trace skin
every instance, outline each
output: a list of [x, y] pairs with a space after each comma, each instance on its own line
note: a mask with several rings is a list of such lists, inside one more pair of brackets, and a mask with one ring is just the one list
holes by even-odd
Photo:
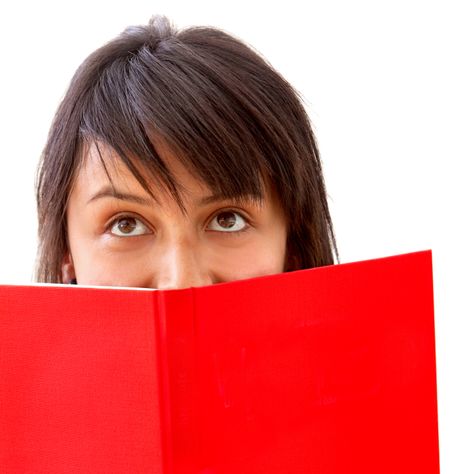
[[283, 272], [285, 266], [287, 227], [286, 219], [274, 194], [267, 189], [262, 203], [249, 199], [239, 203], [212, 197], [211, 190], [186, 170], [165, 147], [158, 147], [158, 152], [175, 176], [183, 191], [182, 197], [186, 211], [184, 215], [176, 202], [150, 178], [148, 182], [158, 201], [154, 201], [112, 151], [101, 149], [102, 155], [107, 158], [107, 167], [115, 188], [120, 195], [113, 196], [111, 184], [101, 163], [95, 146], [91, 146], [75, 180], [68, 204], [67, 216], [69, 249], [62, 266], [63, 281], [68, 284], [73, 277], [82, 285], [118, 286], [166, 289], [176, 289], [201, 286]]

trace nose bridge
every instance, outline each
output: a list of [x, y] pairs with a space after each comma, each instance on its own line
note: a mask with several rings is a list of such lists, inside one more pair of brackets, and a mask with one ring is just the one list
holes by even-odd
[[199, 247], [194, 241], [183, 236], [177, 236], [169, 242], [161, 251], [161, 258], [154, 286], [159, 289], [176, 289], [207, 285], [211, 283], [209, 278], [207, 269], [203, 266]]

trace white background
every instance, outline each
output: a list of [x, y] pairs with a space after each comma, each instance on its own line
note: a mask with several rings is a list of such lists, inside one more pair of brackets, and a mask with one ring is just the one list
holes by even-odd
[[36, 245], [36, 221], [33, 189], [36, 165], [53, 115], [75, 69], [86, 55], [130, 25], [145, 23], [153, 13], [165, 13], [180, 27], [191, 25], [213, 25], [229, 31], [254, 46], [301, 92], [314, 125], [321, 152], [342, 263], [431, 248], [433, 252], [438, 374], [438, 392], [442, 473], [450, 473], [450, 402], [449, 363], [450, 359], [449, 286], [450, 251], [449, 246], [450, 72], [450, 20], [445, 1], [330, 1], [316, 0], [308, 2], [182, 1], [171, 0], [139, 2], [128, 0], [117, 2], [74, 1], [1, 3], [0, 12], [0, 104], [1, 148], [0, 171], [0, 283], [31, 283]]

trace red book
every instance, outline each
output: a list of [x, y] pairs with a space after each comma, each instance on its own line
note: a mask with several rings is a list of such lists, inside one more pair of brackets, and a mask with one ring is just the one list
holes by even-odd
[[426, 251], [387, 258], [288, 273], [204, 287], [176, 290], [115, 289], [49, 285], [0, 286], [0, 472], [10, 474], [120, 473], [147, 474], [399, 474], [437, 474], [439, 470], [431, 251]]

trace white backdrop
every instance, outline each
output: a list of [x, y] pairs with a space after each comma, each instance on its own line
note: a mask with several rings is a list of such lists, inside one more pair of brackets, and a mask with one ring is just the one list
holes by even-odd
[[131, 24], [145, 23], [153, 13], [165, 13], [180, 27], [191, 25], [213, 25], [228, 31], [255, 46], [304, 96], [319, 142], [342, 263], [431, 248], [433, 252], [438, 372], [438, 393], [442, 473], [450, 473], [450, 372], [449, 271], [450, 263], [448, 211], [449, 200], [450, 50], [450, 17], [446, 11], [446, 2], [430, 1], [426, 2], [385, 0], [375, 2], [347, 1], [250, 2], [230, 0], [226, 2], [169, 0], [159, 1], [44, 2], [17, 2], [0, 6], [0, 46], [1, 50], [0, 101], [1, 150], [0, 175], [1, 228], [0, 245], [0, 283], [31, 283], [36, 244], [36, 222], [34, 196], [35, 169], [54, 112], [76, 67], [92, 51]]

